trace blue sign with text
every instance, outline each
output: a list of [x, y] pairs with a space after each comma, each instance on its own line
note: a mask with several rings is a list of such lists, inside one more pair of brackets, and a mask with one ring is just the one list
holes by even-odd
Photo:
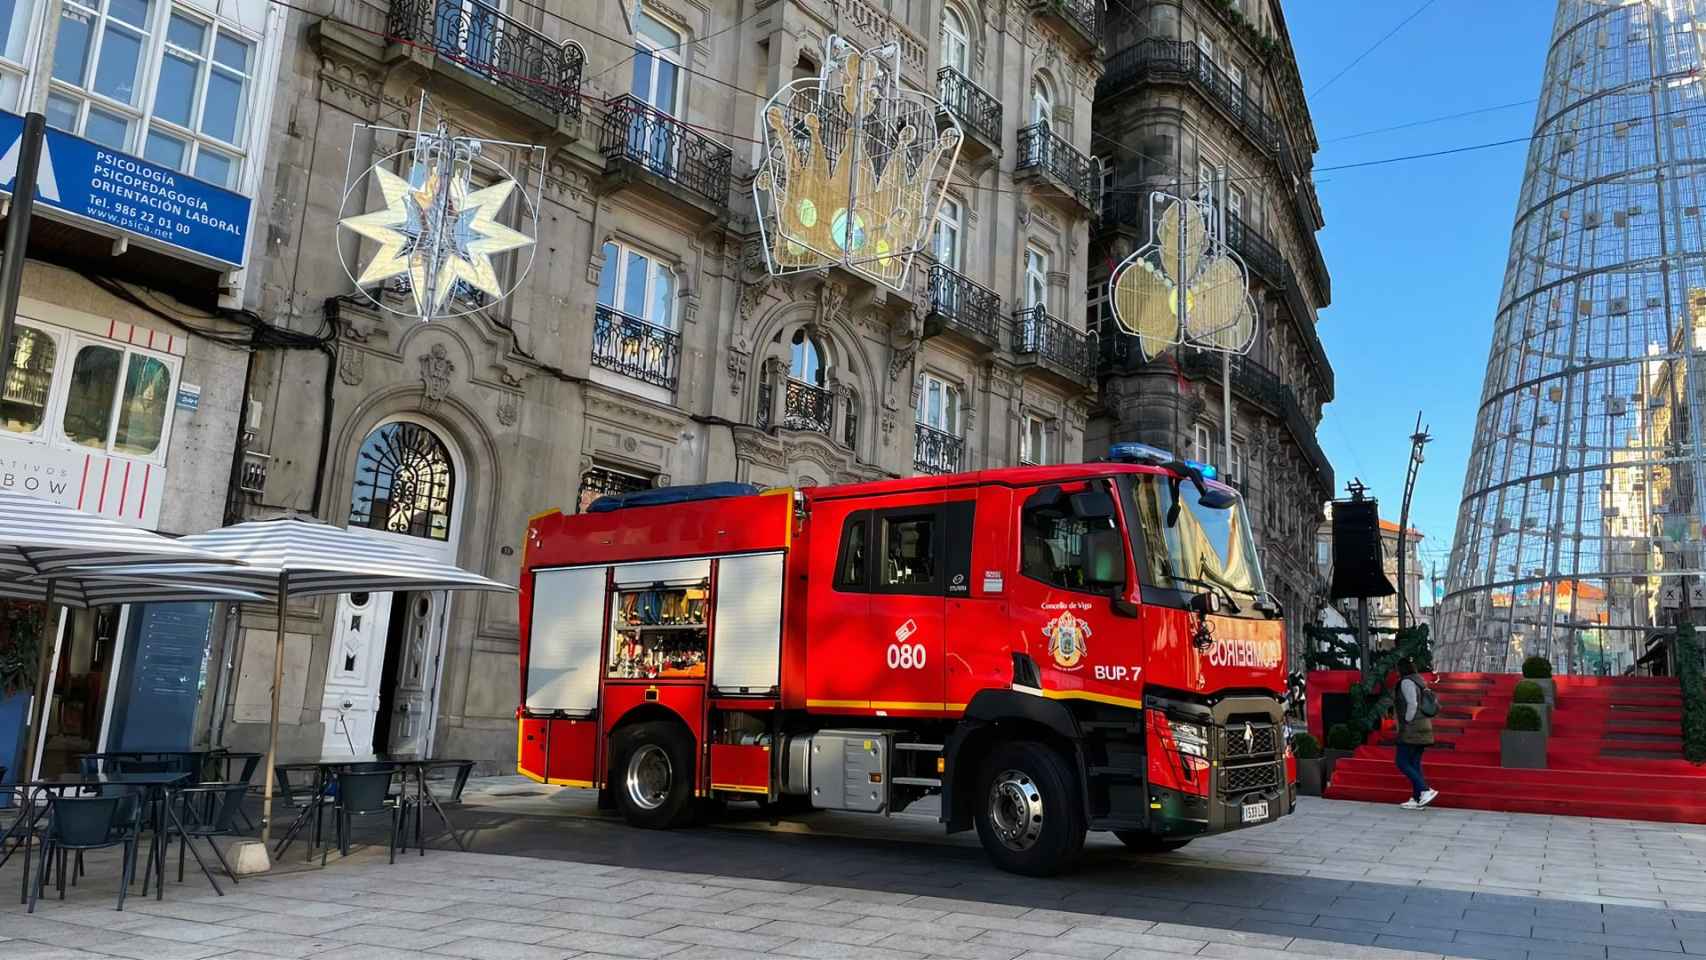
[[[37, 184], [37, 203], [85, 219], [236, 266], [244, 264], [251, 198], [55, 129], [47, 130]], [[23, 117], [0, 110], [0, 192], [9, 195], [16, 177]]]

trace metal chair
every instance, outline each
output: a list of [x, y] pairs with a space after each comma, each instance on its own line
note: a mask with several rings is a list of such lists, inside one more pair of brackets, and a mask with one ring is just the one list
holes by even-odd
[[125, 797], [115, 793], [96, 797], [59, 797], [53, 800], [45, 833], [41, 864], [31, 893], [27, 912], [32, 913], [47, 882], [50, 866], [57, 853], [57, 888], [61, 901], [65, 895], [68, 854], [120, 846], [124, 848], [120, 883], [116, 909], [121, 911], [134, 874], [141, 804], [130, 804], [131, 820], [128, 827], [119, 820]]
[[[253, 778], [264, 756], [259, 753], [243, 752], [239, 753], [221, 750], [211, 758], [212, 763], [216, 764], [220, 770], [216, 783], [241, 784], [251, 789]], [[246, 811], [240, 806], [238, 812], [248, 831], [252, 832], [255, 828]], [[232, 774], [233, 766], [241, 765], [236, 776]]]
[[246, 783], [206, 783], [177, 790], [177, 824], [168, 827], [168, 845], [172, 834], [177, 834], [179, 839], [178, 880], [183, 883], [185, 868], [185, 852], [188, 845], [198, 839], [206, 841], [226, 874], [235, 885], [239, 881], [213, 838], [240, 835], [235, 824], [248, 788]]
[[289, 763], [274, 765], [274, 777], [280, 796], [286, 804], [299, 812], [291, 827], [277, 843], [272, 855], [278, 858], [307, 823], [309, 818], [308, 811], [312, 810], [312, 826], [311, 843], [305, 855], [305, 861], [311, 861], [313, 848], [319, 845], [321, 834], [321, 815], [326, 805], [334, 802], [328, 784], [322, 780], [322, 768], [316, 763]]
[[[459, 805], [475, 764], [473, 760], [445, 760], [423, 764], [419, 772], [418, 788], [423, 791], [431, 791], [432, 774], [436, 772], [449, 772], [450, 792], [442, 797], [437, 797], [439, 807]], [[411, 816], [414, 820], [414, 844], [420, 856], [424, 856], [421, 823], [426, 807], [432, 806], [431, 799], [423, 794], [407, 799], [403, 814], [404, 832], [407, 837], [407, 825]], [[454, 830], [447, 821], [446, 828]]]
[[[394, 864], [402, 803], [389, 793], [396, 773], [396, 767], [387, 766], [382, 769], [341, 772], [337, 778], [337, 795], [335, 813], [338, 830], [338, 842], [341, 855], [348, 857], [352, 817], [384, 815], [389, 817], [389, 848], [390, 862]], [[322, 867], [326, 862], [328, 849], [322, 848]]]

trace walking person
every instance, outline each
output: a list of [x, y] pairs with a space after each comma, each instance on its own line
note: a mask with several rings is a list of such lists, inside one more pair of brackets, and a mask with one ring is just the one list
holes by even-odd
[[1428, 787], [1422, 771], [1423, 751], [1434, 743], [1432, 717], [1437, 711], [1437, 702], [1410, 657], [1403, 657], [1398, 664], [1399, 680], [1395, 708], [1398, 731], [1396, 750], [1396, 767], [1411, 783], [1412, 797], [1400, 805], [1405, 809], [1421, 809], [1431, 803], [1439, 793]]

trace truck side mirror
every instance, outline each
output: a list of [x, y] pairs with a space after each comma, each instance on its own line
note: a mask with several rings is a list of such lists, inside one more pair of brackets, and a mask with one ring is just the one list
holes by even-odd
[[1089, 490], [1072, 494], [1069, 499], [1070, 507], [1074, 518], [1083, 520], [1112, 518], [1116, 513], [1112, 499], [1104, 490]]
[[1237, 499], [1235, 495], [1226, 491], [1209, 488], [1205, 488], [1200, 494], [1198, 500], [1199, 505], [1209, 509], [1221, 510], [1229, 508], [1237, 503]]

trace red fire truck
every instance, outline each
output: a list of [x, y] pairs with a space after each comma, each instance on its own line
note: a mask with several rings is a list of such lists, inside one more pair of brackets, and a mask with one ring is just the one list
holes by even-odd
[[1039, 876], [1071, 865], [1090, 830], [1110, 830], [1130, 847], [1173, 848], [1194, 837], [1269, 822], [1293, 809], [1295, 768], [1284, 738], [1285, 632], [1280, 609], [1265, 591], [1241, 497], [1204, 467], [1143, 445], [1125, 444], [1106, 462], [997, 470], [765, 493], [731, 483], [605, 497], [577, 516], [548, 511], [529, 522], [521, 590], [519, 770], [538, 781], [594, 788], [633, 825], [658, 828], [680, 824], [717, 799], [888, 815], [935, 796], [948, 832], [976, 828], [989, 856], [1002, 868]]

